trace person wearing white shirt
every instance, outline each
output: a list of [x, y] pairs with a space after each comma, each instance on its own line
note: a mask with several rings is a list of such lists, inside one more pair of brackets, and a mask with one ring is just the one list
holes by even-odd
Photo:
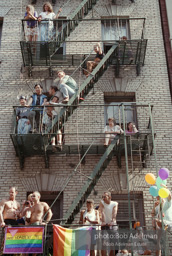
[[46, 2], [43, 6], [43, 12], [40, 13], [38, 19], [39, 22], [41, 22], [40, 31], [41, 41], [47, 41], [52, 39], [53, 33], [53, 19], [58, 19], [59, 16], [62, 10], [61, 7], [59, 10], [57, 14], [57, 16], [53, 11], [52, 5], [48, 2]]
[[[99, 213], [98, 211], [94, 209], [94, 200], [90, 199], [87, 199], [86, 204], [87, 207], [86, 210], [81, 211], [80, 218], [80, 219], [79, 223], [82, 224], [90, 226], [94, 227], [92, 228], [94, 229], [98, 229], [96, 228], [98, 227], [93, 225], [99, 224]], [[94, 256], [98, 254], [97, 253], [96, 250], [90, 250], [90, 256]], [[94, 235], [94, 231], [92, 234]]]
[[[111, 194], [108, 190], [106, 193], [105, 191], [102, 197], [103, 200], [100, 201], [100, 206], [99, 204], [101, 214], [102, 216], [102, 225], [101, 229], [104, 230], [112, 230], [117, 231], [118, 227], [117, 228], [116, 217], [118, 209], [118, 202], [114, 201], [111, 201]], [[106, 251], [104, 250], [102, 250], [101, 253], [102, 256], [106, 256]], [[111, 250], [109, 256], [115, 255], [114, 254], [114, 250]]]
[[106, 125], [104, 129], [105, 137], [105, 141], [104, 146], [106, 146], [107, 147], [110, 143], [112, 138], [113, 140], [117, 134], [123, 134], [123, 131], [120, 126], [115, 124], [116, 123], [114, 118], [109, 118], [108, 121], [109, 125]]

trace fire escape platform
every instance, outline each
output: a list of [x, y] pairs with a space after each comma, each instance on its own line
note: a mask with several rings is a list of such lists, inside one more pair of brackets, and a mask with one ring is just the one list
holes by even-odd
[[[63, 144], [62, 147], [58, 146], [54, 146], [50, 145], [50, 134], [24, 134], [26, 135], [10, 134], [17, 156], [19, 157], [21, 168], [23, 168], [24, 161], [25, 157], [38, 156], [44, 156], [45, 158], [46, 167], [50, 166], [49, 165], [49, 155], [72, 155], [79, 154], [84, 155], [87, 150], [87, 155], [103, 155], [107, 149], [103, 144], [93, 144], [90, 148], [90, 145], [81, 143], [80, 145], [76, 144]], [[137, 155], [140, 153], [144, 158], [149, 151], [152, 151], [153, 144], [152, 143], [152, 135], [149, 133], [145, 134], [145, 133], [141, 134], [139, 133], [132, 136], [132, 141], [131, 136], [127, 136], [127, 145], [128, 155]], [[125, 156], [124, 143], [124, 137], [122, 134], [119, 141], [113, 151], [115, 156], [117, 156], [118, 166], [121, 167], [121, 156]]]

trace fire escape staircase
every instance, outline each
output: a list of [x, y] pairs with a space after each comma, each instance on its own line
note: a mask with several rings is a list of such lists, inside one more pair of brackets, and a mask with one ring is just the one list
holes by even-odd
[[[77, 93], [72, 96], [68, 103], [68, 106], [64, 106], [64, 108], [62, 108], [58, 116], [56, 116], [56, 118], [54, 118], [52, 127], [46, 132], [49, 133], [53, 126], [59, 127], [58, 128], [58, 129], [63, 127], [64, 124], [73, 113], [76, 108], [77, 108], [78, 104], [78, 100], [80, 96], [85, 98], [88, 94], [94, 87], [94, 84], [97, 82], [107, 69], [110, 64], [112, 64], [114, 55], [118, 46], [118, 45], [116, 42], [109, 50], [102, 60], [99, 63], [89, 76], [87, 77], [81, 85], [80, 88], [80, 92]], [[58, 121], [60, 123], [57, 125]], [[72, 108], [70, 107], [73, 106]]]
[[50, 57], [52, 58], [59, 48], [61, 44], [61, 43], [65, 41], [67, 37], [71, 36], [70, 35], [84, 18], [89, 12], [89, 11], [93, 9], [98, 0], [83, 0], [76, 10], [72, 13], [68, 21], [64, 24], [62, 29], [57, 35], [55, 39], [56, 43], [55, 48], [51, 53], [51, 55]]
[[[51, 41], [45, 42], [40, 41], [36, 42], [27, 41], [22, 41], [20, 42], [23, 60], [24, 66], [29, 66], [29, 75], [32, 76], [31, 69], [34, 66], [50, 66], [50, 75], [51, 73], [51, 64], [52, 60], [51, 60], [58, 50], [60, 48], [61, 44], [65, 42], [65, 41], [85, 17], [93, 8], [97, 2], [99, 0], [83, 0], [76, 10], [70, 15], [70, 19], [65, 21], [64, 22], [62, 26], [61, 31], [56, 34], [52, 39]], [[39, 51], [35, 50], [39, 47]]]
[[[94, 88], [94, 85], [100, 78], [107, 69], [109, 65], [111, 65], [118, 45], [116, 42], [110, 49], [104, 57], [93, 71], [83, 82], [80, 87], [80, 92], [77, 92], [69, 101], [67, 105], [64, 105], [59, 114], [53, 120], [51, 128], [47, 129], [44, 134], [32, 134], [20, 135], [16, 134], [16, 130], [11, 136], [12, 141], [16, 151], [17, 156], [19, 157], [21, 170], [24, 166], [24, 160], [26, 156], [39, 155], [44, 155], [46, 168], [50, 167], [49, 166], [49, 156], [50, 152], [47, 151], [49, 145], [52, 137], [54, 137], [58, 132], [58, 130], [64, 127], [65, 123], [79, 105], [79, 100], [78, 102], [79, 96], [86, 97], [90, 91]], [[16, 116], [14, 116], [14, 127], [17, 127], [16, 120]], [[53, 134], [50, 132], [53, 128]]]
[[107, 167], [109, 163], [113, 157], [115, 153], [116, 148], [120, 135], [116, 135], [116, 136], [109, 146], [93, 170], [90, 176], [82, 187], [82, 188], [78, 194], [70, 207], [64, 217], [64, 222], [63, 220], [61, 224], [71, 224], [74, 220], [75, 217], [79, 212], [84, 203], [92, 191], [94, 187], [97, 183], [102, 174]]

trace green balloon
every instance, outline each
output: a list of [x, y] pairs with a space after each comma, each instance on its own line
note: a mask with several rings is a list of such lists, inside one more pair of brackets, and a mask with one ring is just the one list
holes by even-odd
[[161, 184], [166, 185], [167, 181], [168, 180], [162, 180], [159, 176], [156, 180], [156, 184], [159, 189], [164, 187], [162, 186], [161, 185]]

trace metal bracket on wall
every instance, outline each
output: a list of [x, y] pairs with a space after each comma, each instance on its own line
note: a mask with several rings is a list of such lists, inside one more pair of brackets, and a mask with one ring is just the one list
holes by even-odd
[[117, 59], [115, 70], [115, 77], [119, 78], [120, 66], [120, 59]]
[[48, 156], [46, 149], [44, 153], [45, 164], [45, 168], [49, 168], [49, 154]]
[[53, 75], [53, 71], [51, 65], [49, 68], [49, 76], [52, 77]]
[[22, 170], [24, 167], [24, 162], [25, 158], [22, 145], [23, 145], [23, 142], [22, 137], [21, 137], [17, 135], [16, 137], [17, 143], [15, 143], [16, 152], [18, 157], [19, 157], [20, 169]]
[[28, 68], [28, 76], [31, 77], [32, 77], [32, 67], [30, 65]]
[[140, 74], [140, 64], [139, 62], [136, 66], [136, 73], [138, 77]]

